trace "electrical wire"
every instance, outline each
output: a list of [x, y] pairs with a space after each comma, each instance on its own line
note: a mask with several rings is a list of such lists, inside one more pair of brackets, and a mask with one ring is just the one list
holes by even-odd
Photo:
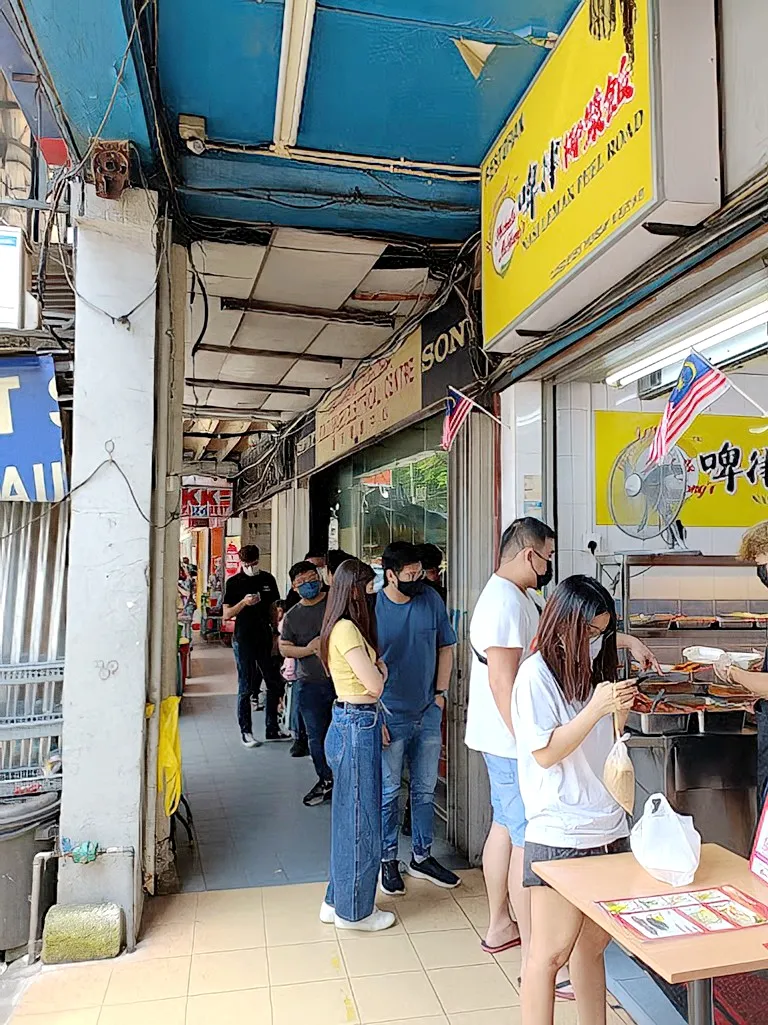
[[179, 501], [176, 510], [162, 523], [155, 523], [150, 516], [145, 513], [140, 504], [130, 480], [120, 464], [114, 457], [114, 442], [110, 439], [105, 442], [104, 446], [107, 456], [81, 481], [72, 487], [64, 497], [55, 502], [47, 503], [44, 512], [5, 534], [0, 535], [0, 543], [26, 530], [33, 524], [48, 516], [51, 510], [61, 507], [71, 501], [72, 496], [89, 484], [100, 472], [103, 468], [110, 465], [114, 466], [126, 484], [132, 501], [141, 518], [151, 527], [156, 530], [165, 530], [171, 523], [180, 518]]

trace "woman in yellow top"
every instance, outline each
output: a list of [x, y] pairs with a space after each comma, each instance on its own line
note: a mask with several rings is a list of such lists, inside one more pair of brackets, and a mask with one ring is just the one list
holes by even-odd
[[373, 569], [353, 557], [341, 564], [333, 574], [321, 635], [320, 655], [332, 678], [337, 698], [326, 740], [326, 756], [333, 773], [330, 880], [320, 914], [321, 921], [341, 929], [379, 931], [395, 924], [395, 916], [374, 906], [381, 854], [382, 726], [378, 704], [386, 679], [386, 667], [377, 659], [375, 617], [368, 601], [374, 582]]

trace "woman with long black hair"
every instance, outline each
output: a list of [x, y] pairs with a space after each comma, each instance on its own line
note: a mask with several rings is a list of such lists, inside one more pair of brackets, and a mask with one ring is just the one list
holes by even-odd
[[382, 744], [383, 721], [377, 706], [386, 681], [386, 667], [378, 660], [375, 617], [367, 596], [373, 591], [374, 573], [371, 567], [352, 557], [342, 562], [334, 572], [321, 633], [320, 656], [332, 679], [337, 698], [326, 740], [326, 756], [333, 774], [330, 883], [320, 913], [321, 920], [340, 929], [353, 929], [371, 932], [386, 929], [395, 924], [395, 915], [375, 908], [375, 897], [381, 858]]
[[610, 937], [538, 877], [531, 866], [536, 862], [625, 852], [629, 850], [627, 816], [603, 785], [604, 765], [615, 739], [612, 713], [622, 730], [636, 691], [632, 682], [617, 683], [616, 611], [612, 597], [602, 585], [588, 576], [572, 576], [561, 582], [547, 602], [541, 617], [535, 653], [522, 663], [517, 673], [512, 700], [512, 716], [517, 742], [520, 788], [526, 812], [523, 886], [531, 888], [531, 944], [522, 979], [522, 1008], [525, 1025], [553, 1025], [556, 972], [568, 962], [575, 995], [580, 1025], [606, 1025], [606, 996], [603, 954]]

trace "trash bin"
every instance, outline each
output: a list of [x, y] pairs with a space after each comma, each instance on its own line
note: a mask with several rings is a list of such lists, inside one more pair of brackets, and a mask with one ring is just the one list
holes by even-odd
[[[53, 838], [48, 839], [46, 827], [53, 825], [59, 815], [60, 795], [57, 791], [38, 795], [0, 800], [0, 951], [8, 951], [25, 945], [28, 941], [33, 859], [38, 852], [53, 849]], [[49, 878], [47, 893], [44, 885], [41, 903], [41, 913], [45, 912], [55, 898], [53, 878]]]

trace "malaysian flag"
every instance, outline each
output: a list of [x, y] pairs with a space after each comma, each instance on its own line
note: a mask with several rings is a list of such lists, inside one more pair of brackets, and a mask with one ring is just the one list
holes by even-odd
[[675, 387], [670, 397], [655, 435], [649, 454], [649, 463], [658, 463], [688, 428], [700, 412], [723, 394], [730, 386], [729, 380], [723, 373], [695, 351], [691, 351], [682, 368]]
[[446, 451], [450, 451], [453, 443], [460, 429], [470, 412], [473, 405], [472, 401], [454, 388], [449, 387], [441, 442], [441, 447]]

